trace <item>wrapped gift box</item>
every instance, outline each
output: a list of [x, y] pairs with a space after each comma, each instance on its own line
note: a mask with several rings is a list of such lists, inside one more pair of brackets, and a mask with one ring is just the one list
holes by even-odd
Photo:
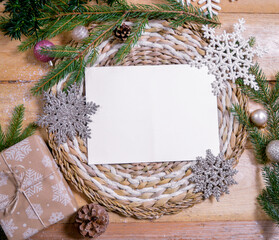
[[74, 213], [77, 209], [77, 204], [71, 191], [64, 179], [52, 157], [45, 143], [41, 137], [34, 135], [5, 150], [0, 153], [0, 221], [3, 229], [9, 239], [26, 239], [43, 229]]

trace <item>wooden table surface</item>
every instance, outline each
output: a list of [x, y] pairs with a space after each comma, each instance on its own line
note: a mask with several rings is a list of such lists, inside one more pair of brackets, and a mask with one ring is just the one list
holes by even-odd
[[[236, 177], [238, 185], [231, 187], [231, 194], [222, 197], [219, 203], [214, 200], [208, 200], [176, 215], [163, 217], [153, 221], [143, 221], [122, 217], [110, 212], [110, 224], [106, 232], [98, 239], [125, 239], [129, 240], [136, 239], [279, 239], [279, 231], [260, 208], [255, 199], [264, 186], [261, 175], [261, 166], [256, 163], [251, 147], [248, 143], [237, 167], [239, 172]], [[35, 120], [41, 111], [42, 104], [41, 99], [31, 96], [29, 89], [48, 71], [49, 67], [35, 60], [31, 50], [21, 54], [17, 50], [18, 41], [12, 41], [7, 37], [0, 34], [0, 122], [2, 126], [7, 127], [14, 106], [22, 103], [26, 106], [25, 125]], [[234, 23], [240, 18], [244, 18], [246, 22], [246, 29], [245, 36], [255, 36], [259, 45], [268, 48], [268, 53], [258, 61], [265, 72], [269, 80], [274, 80], [274, 76], [279, 70], [279, 0], [240, 0], [233, 2], [222, 0], [221, 4], [222, 9], [219, 15], [222, 26], [218, 31], [226, 30], [231, 31]], [[78, 239], [79, 235], [69, 219], [56, 224], [32, 237], [32, 239]], [[75, 191], [76, 198], [80, 206], [86, 204], [86, 198]], [[66, 34], [53, 40], [54, 43], [65, 43], [70, 36]], [[159, 2], [161, 0], [136, 0], [132, 2], [145, 3]], [[255, 104], [251, 103], [250, 110], [257, 108]], [[37, 132], [44, 136], [44, 130]], [[0, 8], [3, 9], [3, 4]]]

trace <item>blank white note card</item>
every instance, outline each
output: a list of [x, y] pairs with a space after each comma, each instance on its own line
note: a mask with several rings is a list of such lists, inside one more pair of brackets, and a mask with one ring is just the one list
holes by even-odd
[[88, 158], [89, 164], [103, 164], [126, 163], [171, 161], [195, 160], [197, 156], [205, 156], [206, 149], [211, 149], [215, 155], [219, 153], [218, 119], [217, 112], [217, 99], [212, 93], [211, 82], [215, 80], [213, 75], [208, 75], [206, 68], [199, 69], [185, 65], [164, 65], [159, 66], [131, 66], [97, 67], [87, 68], [85, 73], [86, 83], [86, 93], [87, 101], [93, 101], [100, 106], [90, 123], [91, 137], [88, 141]]

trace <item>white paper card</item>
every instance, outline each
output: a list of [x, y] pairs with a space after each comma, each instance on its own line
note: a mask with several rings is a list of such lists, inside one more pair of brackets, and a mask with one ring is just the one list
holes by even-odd
[[215, 155], [219, 153], [218, 119], [217, 112], [217, 99], [212, 93], [211, 82], [215, 80], [213, 75], [208, 75], [206, 68], [199, 69], [184, 65], [166, 65], [164, 66], [140, 66], [94, 67], [86, 69], [86, 93], [87, 101], [93, 101], [100, 106], [96, 114], [92, 117], [93, 121], [90, 125], [91, 131], [91, 139], [88, 139], [88, 158], [89, 164], [103, 164], [149, 162], [195, 160], [197, 156], [205, 156], [206, 149], [211, 149]]

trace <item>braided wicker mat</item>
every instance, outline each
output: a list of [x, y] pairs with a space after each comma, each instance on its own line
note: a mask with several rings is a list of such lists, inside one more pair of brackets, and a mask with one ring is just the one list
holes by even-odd
[[[177, 162], [101, 165], [88, 165], [86, 142], [77, 137], [58, 147], [54, 142], [53, 135], [49, 134], [49, 143], [58, 164], [66, 179], [87, 196], [91, 201], [95, 201], [106, 207], [108, 211], [113, 211], [125, 216], [130, 216], [140, 219], [154, 219], [166, 214], [174, 214], [203, 200], [201, 193], [192, 193], [194, 185], [187, 181], [191, 175], [191, 166], [194, 162]], [[137, 45], [121, 65], [141, 65], [186, 64], [196, 56], [206, 54], [203, 48], [207, 43], [203, 40], [199, 27], [195, 25], [186, 25], [175, 30], [169, 27], [168, 23], [164, 21], [155, 21], [150, 23]], [[232, 157], [238, 160], [243, 151], [246, 140], [246, 133], [229, 111], [233, 103], [238, 103], [247, 109], [247, 100], [235, 86], [234, 84], [228, 83], [227, 88], [218, 99], [219, 130], [220, 136], [220, 148], [227, 160]], [[116, 52], [121, 46], [121, 42], [112, 37], [99, 46], [100, 54], [95, 66], [105, 66], [114, 65], [113, 58]], [[53, 92], [60, 91], [62, 83], [52, 88]]]

